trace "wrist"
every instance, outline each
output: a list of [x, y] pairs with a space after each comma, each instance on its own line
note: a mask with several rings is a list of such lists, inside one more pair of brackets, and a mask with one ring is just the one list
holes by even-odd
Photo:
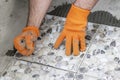
[[98, 1], [99, 0], [76, 0], [74, 4], [76, 6], [87, 10], [91, 10]]
[[40, 34], [39, 28], [34, 26], [28, 26], [24, 28], [23, 31], [24, 32], [29, 31], [33, 31], [37, 36], [38, 38]]
[[37, 26], [37, 24], [29, 23], [25, 26], [28, 27], [32, 27], [30, 26], [38, 28], [40, 27], [39, 23]]

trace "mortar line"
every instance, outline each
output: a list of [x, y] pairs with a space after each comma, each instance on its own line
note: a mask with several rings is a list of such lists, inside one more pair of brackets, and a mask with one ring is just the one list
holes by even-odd
[[[79, 68], [82, 64], [85, 59], [86, 53], [87, 55], [90, 48], [92, 45], [93, 41], [97, 35], [98, 33], [99, 28], [100, 30], [100, 25], [97, 29], [97, 30], [90, 42], [89, 46], [88, 44], [88, 50], [87, 48], [85, 55], [84, 53], [83, 60], [82, 58], [80, 65], [79, 63], [78, 70]], [[75, 77], [74, 80], [76, 78], [76, 74], [80, 73], [78, 71], [75, 73]], [[98, 23], [93, 23], [93, 24], [97, 24]], [[90, 21], [90, 23], [91, 23], [91, 22]], [[98, 25], [99, 25], [100, 24], [98, 24]]]
[[29, 61], [21, 59], [19, 59], [15, 58], [18, 60], [28, 62], [33, 63], [44, 66], [53, 68], [59, 70], [66, 71], [67, 72], [71, 72], [76, 73], [74, 71], [70, 71], [65, 69], [61, 69], [53, 66], [47, 65], [42, 63]]

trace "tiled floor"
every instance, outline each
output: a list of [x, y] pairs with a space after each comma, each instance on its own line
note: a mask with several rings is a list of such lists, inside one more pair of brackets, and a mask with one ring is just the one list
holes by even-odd
[[89, 49], [82, 64], [79, 68], [79, 73], [83, 73], [91, 76], [99, 78], [97, 79], [99, 80], [120, 80], [120, 58], [119, 60], [120, 56], [120, 52], [119, 54], [120, 50], [120, 28], [113, 27], [102, 25], [99, 29], [97, 34], [95, 38], [92, 42], [92, 44]]
[[0, 80], [73, 80], [73, 79], [75, 75], [76, 74], [72, 72], [59, 70], [54, 68], [42, 65], [36, 64], [29, 62], [17, 60], [13, 62], [11, 67], [9, 69], [6, 74], [4, 74], [3, 78], [2, 76]]
[[[27, 79], [32, 80], [120, 80], [120, 54], [119, 55], [120, 49], [120, 28], [105, 25], [101, 25], [93, 23], [88, 23], [87, 35], [86, 38], [87, 50], [79, 55], [80, 56], [76, 56], [70, 55], [72, 56], [66, 56], [65, 53], [64, 41], [62, 44], [59, 48], [60, 49], [53, 49], [53, 45], [63, 27], [65, 19], [63, 18], [57, 17], [47, 16], [45, 21], [42, 27], [41, 28], [41, 34], [40, 38], [42, 38], [36, 42], [36, 49], [34, 53], [34, 55], [32, 55], [29, 57], [18, 57], [16, 53], [15, 58], [16, 58], [13, 62], [9, 69], [1, 76], [0, 80], [29, 80]], [[21, 59], [21, 60], [17, 60], [17, 59]], [[22, 61], [22, 60], [24, 60], [26, 61]]]
[[[55, 50], [57, 49], [53, 49], [53, 45], [55, 42], [60, 33], [61, 29], [62, 30], [64, 24], [63, 20], [64, 21], [66, 20], [63, 18], [56, 17], [52, 17], [48, 16], [50, 20], [47, 20], [45, 23], [50, 23], [48, 24], [47, 25], [51, 24], [51, 23], [54, 18], [54, 23], [48, 28], [47, 26], [48, 30], [45, 29], [43, 30], [47, 32], [44, 33], [44, 37], [43, 35], [42, 40], [37, 41], [36, 46], [36, 50], [34, 54], [35, 55], [33, 55], [29, 57], [20, 57], [19, 59], [27, 60], [28, 61], [41, 63], [55, 67], [62, 69], [68, 70], [76, 72], [80, 63], [80, 62], [83, 58], [83, 56], [85, 52], [84, 53], [80, 53], [79, 57], [78, 55], [77, 57], [72, 55], [73, 56], [66, 56], [65, 53], [64, 41], [63, 44], [58, 48], [60, 49]], [[88, 24], [89, 26], [87, 30], [87, 34], [89, 35], [86, 36], [87, 40], [86, 43], [87, 41], [87, 46], [89, 46], [90, 42], [90, 41], [92, 38], [92, 36], [93, 38], [98, 27], [98, 25], [90, 23]], [[46, 27], [46, 25], [46, 24], [43, 26]], [[48, 21], [50, 22], [47, 22]]]

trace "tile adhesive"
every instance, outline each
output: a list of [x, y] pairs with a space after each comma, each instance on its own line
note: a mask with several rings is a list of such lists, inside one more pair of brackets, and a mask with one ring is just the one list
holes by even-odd
[[[120, 27], [120, 20], [119, 20], [110, 13], [108, 11], [104, 11], [100, 10], [101, 11], [97, 11], [91, 12], [88, 18], [88, 21], [91, 22], [95, 23], [108, 25], [112, 26], [116, 26]], [[71, 6], [71, 4], [69, 4], [65, 3], [65, 4], [55, 7], [54, 10], [53, 10], [49, 12], [48, 13], [48, 14], [62, 17], [66, 17], [69, 10]]]

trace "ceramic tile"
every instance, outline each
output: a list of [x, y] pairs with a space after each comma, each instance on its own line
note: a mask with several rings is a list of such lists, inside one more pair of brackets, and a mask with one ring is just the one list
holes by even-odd
[[99, 79], [97, 80], [120, 80], [120, 79], [119, 75], [120, 77], [119, 71], [120, 73], [120, 52], [119, 54], [120, 50], [120, 28], [103, 25], [98, 26], [100, 27], [95, 38], [92, 42], [92, 44], [88, 50], [86, 56], [85, 54], [85, 58], [83, 62], [79, 68], [78, 73], [81, 73], [96, 77]]
[[74, 80], [97, 80], [97, 78], [96, 77], [88, 76], [90, 75], [80, 74], [76, 74]]
[[[63, 41], [61, 45], [58, 49], [54, 49], [53, 46], [56, 40], [63, 28], [65, 20], [66, 19], [61, 17], [57, 17], [53, 16], [55, 17], [47, 16], [49, 17], [49, 21], [48, 19], [45, 21], [43, 27], [42, 25], [43, 30], [41, 34], [45, 34], [44, 35], [39, 37], [41, 37], [41, 40], [38, 40], [36, 43], [36, 49], [34, 53], [35, 54], [28, 57], [20, 57], [20, 59], [23, 59], [29, 61], [41, 63], [52, 66], [62, 69], [63, 69], [76, 72], [78, 68], [78, 67], [82, 60], [85, 52], [82, 53], [81, 52], [79, 56], [75, 56], [71, 55], [72, 56], [66, 56], [65, 53], [65, 49], [64, 44], [65, 46], [65, 41]], [[89, 45], [92, 38], [95, 34], [96, 31], [99, 26], [99, 25], [91, 23], [89, 23], [88, 26], [87, 31], [86, 42], [87, 46]], [[46, 30], [45, 26], [46, 28], [46, 24], [47, 25], [48, 25]], [[52, 21], [54, 22], [51, 22]]]
[[0, 80], [73, 80], [73, 79], [75, 75], [75, 73], [71, 72], [64, 71], [52, 68], [52, 67], [45, 66], [29, 62], [22, 61], [18, 60], [16, 60], [13, 64], [6, 72], [5, 74], [4, 72], [4, 75], [0, 77]]

